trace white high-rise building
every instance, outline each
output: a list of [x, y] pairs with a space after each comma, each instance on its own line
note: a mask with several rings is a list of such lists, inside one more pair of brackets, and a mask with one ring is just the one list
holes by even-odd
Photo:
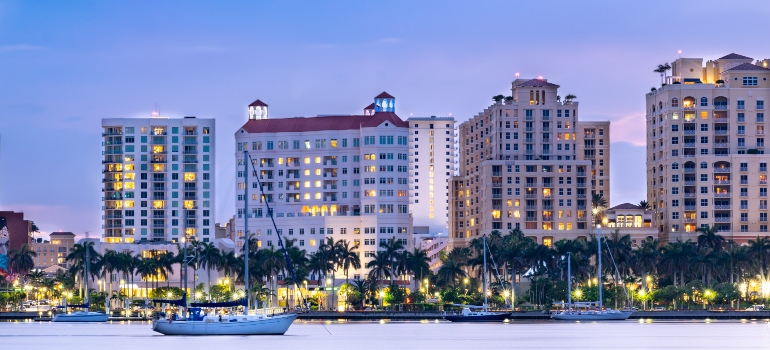
[[[248, 229], [262, 247], [277, 246], [278, 238], [263, 200], [270, 204], [278, 230], [284, 238], [296, 240], [295, 245], [311, 254], [330, 237], [335, 241], [344, 240], [357, 247], [363, 265], [374, 257], [381, 243], [394, 238], [411, 248], [411, 218], [409, 214], [409, 163], [408, 124], [395, 114], [395, 98], [386, 93], [376, 96], [374, 103], [365, 109], [363, 115], [333, 115], [270, 119], [267, 112], [267, 105], [258, 99], [249, 106], [249, 120], [235, 133], [237, 174], [236, 195], [238, 246], [242, 246], [245, 213], [249, 212]], [[364, 277], [366, 268], [347, 270], [349, 278]], [[265, 195], [261, 197], [256, 175], [260, 178]], [[244, 158], [244, 151], [248, 151], [252, 166]], [[244, 177], [248, 173], [249, 177], [247, 184]]]
[[157, 117], [147, 118], [110, 118], [102, 120], [103, 134], [103, 241], [110, 243], [130, 243], [136, 241], [177, 241], [186, 234], [203, 241], [213, 240], [214, 235], [215, 191], [215, 120], [186, 117], [177, 119]]
[[441, 233], [448, 234], [448, 202], [449, 180], [455, 173], [455, 138], [454, 134], [455, 120], [451, 117], [433, 117], [426, 118], [412, 117], [406, 120], [409, 125], [409, 153], [410, 211], [416, 231], [427, 231], [432, 234]]

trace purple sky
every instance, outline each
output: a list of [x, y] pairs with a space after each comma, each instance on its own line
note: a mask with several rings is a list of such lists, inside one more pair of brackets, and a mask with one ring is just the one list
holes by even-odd
[[508, 93], [516, 71], [524, 77], [542, 76], [561, 86], [561, 95], [576, 94], [581, 104], [581, 120], [612, 120], [611, 203], [637, 202], [645, 197], [644, 94], [660, 80], [652, 70], [657, 64], [674, 60], [681, 49], [684, 56], [714, 59], [734, 51], [754, 58], [768, 58], [770, 52], [763, 51], [764, 15], [770, 13], [770, 1], [742, 2], [741, 6], [713, 1], [603, 1], [581, 2], [531, 1], [497, 1], [277, 2], [260, 5], [255, 2], [167, 1], [1, 1], [0, 12], [0, 210], [24, 211], [44, 231], [101, 232], [101, 118], [149, 116], [156, 103], [164, 116], [177, 117], [187, 115], [217, 118], [217, 222], [223, 221], [234, 213], [234, 131], [246, 121], [246, 105], [258, 97], [270, 105], [271, 117], [360, 112], [383, 89], [396, 96], [399, 116], [453, 116], [462, 122], [490, 104], [492, 95]]

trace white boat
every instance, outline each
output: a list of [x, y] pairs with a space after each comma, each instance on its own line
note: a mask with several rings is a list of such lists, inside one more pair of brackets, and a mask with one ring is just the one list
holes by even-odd
[[[603, 308], [602, 288], [600, 284], [598, 288], [599, 294], [598, 309], [588, 309], [594, 303], [576, 303], [577, 309], [573, 309], [573, 304], [571, 298], [571, 286], [572, 282], [571, 269], [571, 254], [568, 255], [568, 300], [567, 309], [551, 314], [551, 318], [555, 320], [580, 321], [620, 320], [627, 320], [634, 312], [608, 309]], [[597, 261], [598, 281], [602, 281], [601, 260], [601, 228], [597, 225], [597, 232], [598, 250]]]
[[297, 314], [288, 314], [269, 316], [258, 314], [259, 315], [211, 316], [205, 316], [200, 321], [160, 319], [153, 321], [153, 330], [165, 335], [283, 335], [288, 329], [296, 318]]
[[79, 311], [74, 312], [58, 314], [54, 315], [52, 322], [104, 322], [108, 321], [108, 315], [105, 313], [99, 312]]
[[[157, 319], [153, 321], [152, 326], [153, 331], [166, 335], [283, 335], [298, 316], [294, 313], [272, 315], [262, 314], [250, 315], [248, 302], [249, 278], [244, 278], [246, 296], [239, 301], [216, 303], [192, 303], [192, 308], [184, 311], [183, 315], [190, 314], [185, 318], [179, 319], [173, 316], [166, 319]], [[244, 307], [244, 315], [201, 315], [201, 307], [232, 307], [242, 303]], [[244, 225], [244, 276], [249, 276], [249, 235], [247, 218], [245, 214]], [[244, 151], [244, 170], [247, 184], [249, 171], [248, 164], [253, 163], [249, 160], [248, 151]], [[187, 308], [186, 296], [177, 301], [164, 301]], [[287, 255], [284, 246], [280, 244], [283, 249], [291, 273], [296, 281], [296, 276]], [[187, 260], [187, 242], [185, 238], [184, 261]], [[248, 198], [248, 185], [244, 189], [244, 195]], [[268, 212], [272, 211], [266, 201]], [[186, 289], [187, 278], [183, 278]], [[183, 273], [186, 277], [186, 263]], [[283, 239], [278, 232], [279, 241]], [[244, 211], [248, 214], [248, 206]], [[257, 178], [261, 190], [262, 186]], [[273, 221], [274, 228], [278, 231]]]
[[605, 320], [627, 320], [632, 314], [632, 312], [616, 310], [585, 310], [583, 311], [562, 311], [551, 315], [552, 318], [556, 320], [592, 321]]

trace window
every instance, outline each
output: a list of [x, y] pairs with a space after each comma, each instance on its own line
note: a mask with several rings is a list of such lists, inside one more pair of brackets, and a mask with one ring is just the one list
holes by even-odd
[[700, 106], [708, 106], [708, 98], [706, 97], [702, 97], [700, 100]]
[[740, 110], [744, 110], [745, 108], [745, 101], [743, 100], [738, 100], [737, 103], [737, 109]]
[[758, 78], [756, 77], [743, 77], [742, 81], [742, 85], [745, 86], [757, 86], [758, 84]]
[[672, 98], [671, 103], [671, 107], [678, 107], [678, 99], [676, 98]]

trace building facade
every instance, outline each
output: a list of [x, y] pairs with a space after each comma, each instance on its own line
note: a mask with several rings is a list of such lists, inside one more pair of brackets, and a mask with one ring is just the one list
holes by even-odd
[[679, 58], [674, 62], [671, 76], [666, 77], [666, 84], [646, 94], [647, 168], [647, 197], [657, 215], [655, 222], [662, 238], [667, 241], [693, 239], [697, 238], [697, 227], [716, 226], [724, 237], [744, 244], [749, 239], [768, 235], [767, 158], [765, 154], [765, 101], [770, 100], [770, 72], [767, 68], [769, 60], [755, 61], [751, 58], [736, 54], [730, 54], [715, 60], [707, 61], [704, 66], [702, 58]]
[[24, 212], [0, 211], [0, 246], [8, 245], [5, 253], [0, 248], [0, 254], [7, 253], [11, 250], [18, 249], [24, 244], [29, 244], [32, 233], [32, 222], [24, 219]]
[[413, 218], [414, 227], [428, 227], [429, 233], [448, 233], [449, 207], [449, 180], [455, 173], [455, 137], [454, 133], [455, 121], [452, 117], [433, 117], [426, 118], [412, 117], [406, 120], [409, 125], [409, 210]]
[[[278, 248], [277, 233], [288, 239], [296, 240], [295, 245], [311, 254], [329, 237], [335, 241], [344, 240], [357, 247], [363, 265], [373, 258], [381, 242], [396, 239], [411, 248], [412, 221], [409, 212], [409, 142], [409, 125], [395, 114], [395, 99], [385, 92], [375, 97], [375, 102], [364, 110], [363, 115], [342, 115], [269, 119], [266, 104], [258, 100], [249, 106], [249, 120], [236, 133], [236, 226], [239, 248], [243, 243], [245, 224], [244, 220], [248, 220], [248, 230], [258, 241], [258, 246]], [[348, 271], [349, 278], [364, 277], [366, 268]], [[270, 205], [279, 232], [275, 232], [266, 204]], [[244, 159], [244, 151], [248, 152], [248, 159]], [[248, 184], [244, 176], [249, 173]], [[260, 182], [264, 195], [260, 194]]]
[[75, 235], [70, 232], [54, 232], [49, 235], [50, 240], [43, 240], [41, 239], [32, 241], [31, 248], [38, 254], [34, 259], [35, 269], [43, 270], [52, 266], [58, 266], [65, 269], [69, 268], [71, 263], [66, 260], [66, 256], [68, 255], [70, 250], [75, 244]]
[[115, 118], [102, 120], [103, 139], [103, 241], [110, 243], [130, 243], [136, 241], [178, 241], [183, 235], [194, 236], [203, 241], [212, 240], [214, 236], [215, 188], [215, 120], [192, 117], [172, 118], [153, 117], [149, 118]]
[[617, 231], [621, 237], [624, 235], [629, 235], [631, 240], [631, 246], [635, 249], [641, 247], [645, 240], [650, 239], [658, 239], [658, 234], [657, 230], [652, 223], [654, 215], [654, 212], [633, 204], [628, 203], [624, 203], [605, 210], [603, 214], [602, 226], [607, 228], [603, 233], [603, 237], [608, 237]]
[[577, 135], [578, 141], [578, 156], [585, 160], [591, 161], [590, 175], [591, 177], [592, 193], [598, 193], [610, 204], [610, 169], [609, 165], [610, 155], [610, 139], [609, 135], [610, 125], [610, 121], [580, 121], [578, 124], [578, 131]]
[[[603, 177], [592, 178], [592, 173], [595, 169], [609, 169], [609, 152], [605, 152], [604, 145], [609, 145], [609, 123], [599, 123], [581, 129], [578, 119], [578, 103], [568, 99], [563, 100], [557, 95], [559, 86], [544, 79], [517, 79], [512, 84], [512, 96], [496, 102], [485, 110], [459, 126], [459, 175], [450, 180], [450, 244], [454, 247], [467, 245], [472, 239], [495, 230], [503, 232], [518, 229], [539, 243], [547, 245], [564, 238], [573, 239], [593, 234], [591, 199], [595, 180], [604, 180], [603, 184], [609, 189], [608, 170]], [[601, 148], [590, 148], [586, 140], [603, 139]], [[583, 132], [595, 133], [590, 138]], [[601, 138], [597, 129], [603, 129]]]

